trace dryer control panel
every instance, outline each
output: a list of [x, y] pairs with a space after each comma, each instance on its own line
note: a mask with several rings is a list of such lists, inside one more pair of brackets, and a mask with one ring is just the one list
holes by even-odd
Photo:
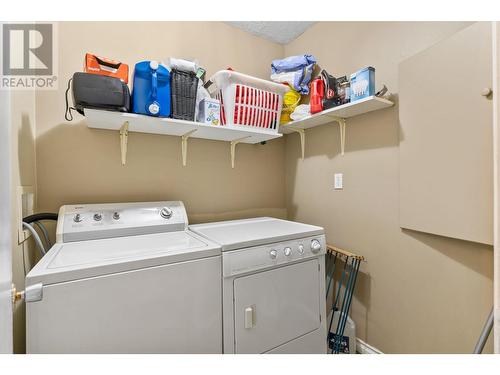
[[158, 202], [123, 203], [97, 204], [67, 205], [60, 207], [56, 233], [58, 242], [69, 242], [110, 238], [187, 230], [188, 220], [185, 208], [181, 201], [164, 201]]
[[228, 277], [249, 272], [253, 272], [257, 270], [271, 268], [321, 256], [326, 253], [326, 239], [324, 235], [315, 236], [260, 246], [225, 252], [223, 254], [223, 276]]

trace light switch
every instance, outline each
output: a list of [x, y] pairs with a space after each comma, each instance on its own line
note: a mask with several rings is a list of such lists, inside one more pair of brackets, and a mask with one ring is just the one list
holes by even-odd
[[334, 189], [343, 189], [343, 174], [341, 173], [335, 173], [334, 178]]

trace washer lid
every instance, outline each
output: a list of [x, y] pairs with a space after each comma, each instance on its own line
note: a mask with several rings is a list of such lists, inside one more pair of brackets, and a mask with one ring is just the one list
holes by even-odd
[[213, 256], [220, 254], [220, 246], [189, 231], [174, 232], [75, 242], [56, 244], [27, 275], [26, 280], [28, 285], [40, 282], [49, 284], [137, 269]]
[[218, 243], [222, 246], [222, 251], [232, 250], [249, 247], [301, 238], [311, 236], [324, 234], [324, 229], [320, 227], [296, 222], [267, 217], [262, 217], [258, 218], [218, 222], [204, 224], [192, 225], [188, 228], [193, 231], [200, 234], [209, 239]]

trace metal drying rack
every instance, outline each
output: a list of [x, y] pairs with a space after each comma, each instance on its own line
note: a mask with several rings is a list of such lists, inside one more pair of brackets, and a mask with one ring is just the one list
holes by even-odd
[[[365, 259], [364, 257], [331, 245], [327, 245], [327, 263], [326, 272], [329, 277], [326, 294], [327, 299], [334, 279], [335, 270], [339, 259], [344, 262], [340, 279], [336, 288], [336, 292], [333, 297], [333, 302], [331, 312], [331, 317], [328, 323], [328, 347], [332, 354], [339, 354], [342, 349], [342, 341], [349, 311], [360, 265]], [[336, 310], [339, 311], [339, 318], [334, 332], [332, 332], [332, 327]]]

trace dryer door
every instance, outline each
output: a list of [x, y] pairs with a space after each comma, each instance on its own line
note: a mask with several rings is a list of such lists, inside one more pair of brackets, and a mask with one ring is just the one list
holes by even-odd
[[279, 268], [235, 279], [234, 284], [235, 353], [263, 353], [301, 336], [320, 328], [320, 275], [318, 258], [309, 261]]

